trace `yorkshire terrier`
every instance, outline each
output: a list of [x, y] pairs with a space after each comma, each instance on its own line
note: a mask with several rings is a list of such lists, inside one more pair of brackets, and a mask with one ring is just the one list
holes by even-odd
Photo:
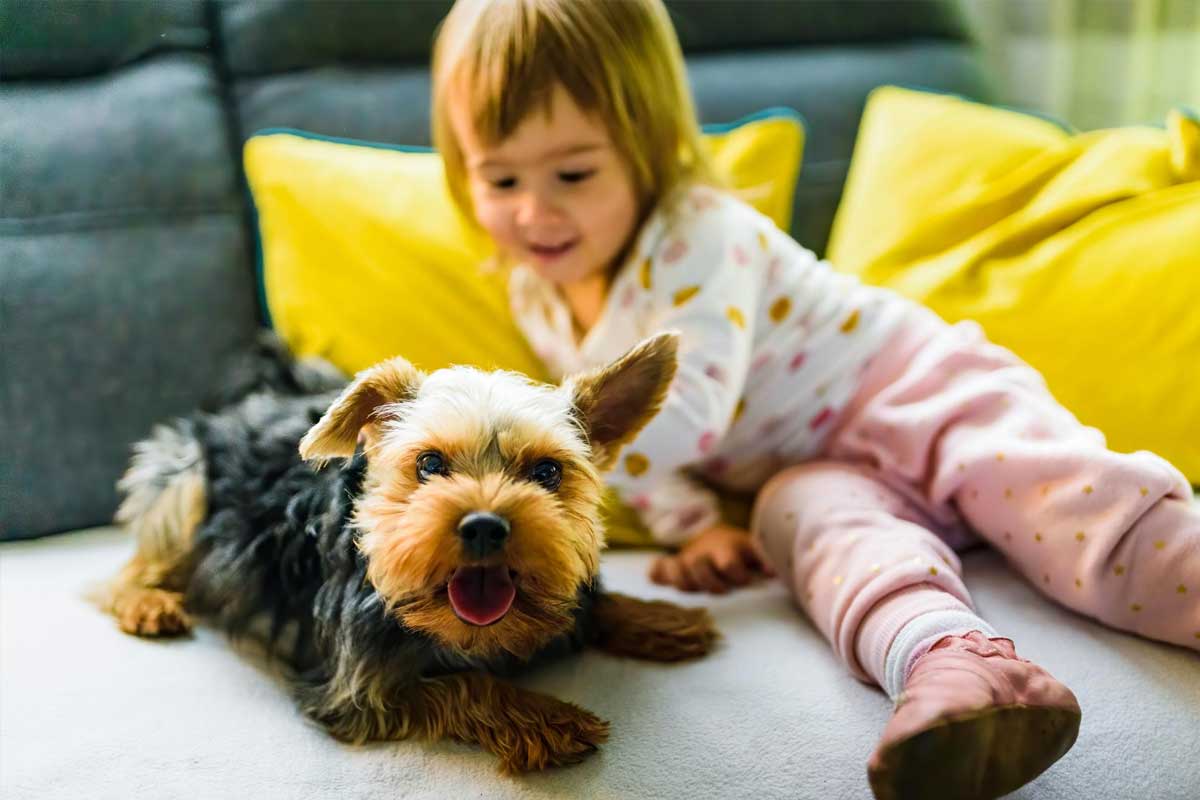
[[534, 662], [593, 646], [615, 654], [672, 662], [706, 654], [717, 636], [707, 611], [603, 592], [599, 583], [601, 474], [656, 412], [675, 372], [677, 339], [669, 333], [648, 339], [615, 362], [549, 387], [515, 374], [455, 367], [424, 374], [399, 357], [383, 362], [325, 393], [256, 392], [217, 413], [201, 413], [162, 427], [139, 445], [120, 487], [126, 495], [116, 517], [135, 534], [137, 551], [104, 593], [103, 604], [127, 633], [150, 637], [185, 634], [195, 614], [236, 637], [260, 638], [270, 655], [282, 663], [300, 709], [339, 739], [352, 742], [419, 737], [475, 742], [498, 756], [503, 771], [518, 772], [580, 761], [607, 738], [608, 723], [576, 705], [514, 686], [499, 677]]

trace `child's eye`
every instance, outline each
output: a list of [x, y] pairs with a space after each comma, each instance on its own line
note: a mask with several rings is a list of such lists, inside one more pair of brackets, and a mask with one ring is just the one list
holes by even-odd
[[584, 170], [582, 171], [566, 171], [558, 173], [559, 179], [567, 183], [576, 183], [581, 182], [592, 176], [596, 170]]
[[498, 179], [490, 180], [489, 183], [493, 188], [503, 190], [514, 188], [517, 182], [515, 177], [506, 177]]

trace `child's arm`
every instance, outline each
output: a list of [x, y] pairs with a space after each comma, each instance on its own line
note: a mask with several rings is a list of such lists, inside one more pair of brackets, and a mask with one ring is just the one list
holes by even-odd
[[608, 479], [627, 502], [637, 510], [657, 541], [667, 544], [680, 544], [719, 523], [716, 496], [684, 473], [681, 468], [700, 462], [722, 440], [739, 410], [751, 353], [759, 290], [764, 275], [766, 258], [754, 221], [738, 215], [731, 226], [728, 216], [716, 211], [692, 219], [676, 236], [667, 236], [639, 269], [640, 290], [651, 293], [654, 310], [651, 327], [656, 331], [675, 330], [681, 333], [677, 374], [661, 410], [627, 449]]
[[762, 550], [746, 530], [720, 523], [693, 537], [675, 554], [663, 555], [656, 559], [651, 568], [650, 577], [656, 583], [674, 586], [684, 591], [704, 591], [721, 594], [731, 589], [749, 584], [760, 575], [771, 576], [775, 574]]

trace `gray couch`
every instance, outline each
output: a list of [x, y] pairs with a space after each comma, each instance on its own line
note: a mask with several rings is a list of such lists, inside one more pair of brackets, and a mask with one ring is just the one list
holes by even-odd
[[[864, 761], [889, 711], [883, 696], [846, 676], [776, 584], [710, 601], [727, 640], [711, 659], [670, 669], [590, 655], [527, 675], [524, 682], [586, 705], [614, 722], [613, 740], [600, 754], [580, 767], [522, 779], [499, 778], [487, 757], [467, 746], [410, 744], [345, 748], [302, 721], [267, 668], [206, 630], [173, 644], [126, 638], [80, 598], [89, 583], [109, 575], [129, 552], [120, 532], [105, 528], [116, 502], [114, 485], [134, 441], [158, 421], [203, 404], [230, 356], [248, 345], [260, 324], [254, 273], [254, 234], [238, 158], [244, 138], [265, 127], [293, 127], [330, 135], [409, 144], [428, 143], [428, 50], [446, 3], [297, 0], [0, 0], [0, 540], [36, 539], [0, 545], [0, 796], [5, 798], [266, 797], [866, 797]], [[865, 95], [881, 82], [920, 85], [987, 99], [988, 86], [952, 6], [926, 0], [806, 0], [794, 2], [671, 2], [704, 122], [727, 121], [770, 105], [791, 105], [806, 117], [808, 136], [792, 231], [801, 241], [821, 251], [840, 193]], [[1079, 744], [1062, 763], [1016, 796], [1032, 798], [1200, 797], [1200, 668], [1194, 655], [1114, 633], [1052, 607], [1009, 573], [991, 552], [967, 556], [968, 578], [983, 612], [1033, 657], [1075, 686], [1086, 713]], [[647, 553], [611, 554], [603, 569], [613, 588], [681, 599], [644, 581]]]

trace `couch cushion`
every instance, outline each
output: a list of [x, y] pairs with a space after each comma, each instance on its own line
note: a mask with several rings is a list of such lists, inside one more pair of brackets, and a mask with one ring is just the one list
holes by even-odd
[[146, 434], [153, 423], [198, 406], [216, 381], [225, 358], [251, 340], [256, 322], [250, 248], [244, 225], [244, 208], [211, 59], [197, 53], [174, 53], [155, 56], [110, 73], [73, 81], [9, 81], [0, 88], [0, 161], [4, 166], [4, 190], [0, 195], [0, 442], [0, 538], [27, 537], [110, 520], [116, 501], [114, 485], [128, 459], [130, 443]]
[[208, 59], [198, 54], [171, 54], [96, 77], [70, 81], [10, 82], [0, 88], [5, 111], [0, 117], [0, 156], [3, 160], [5, 191], [0, 197], [0, 218], [3, 231], [94, 226], [104, 221], [186, 212], [233, 212], [240, 209], [234, 162], [230, 160], [218, 87]]
[[[602, 572], [612, 590], [710, 606], [725, 637], [714, 654], [690, 665], [649, 664], [592, 652], [524, 675], [520, 684], [578, 703], [612, 722], [611, 740], [583, 764], [517, 779], [498, 777], [494, 759], [471, 746], [447, 742], [378, 743], [359, 747], [340, 745], [302, 717], [268, 666], [236, 652], [219, 634], [202, 628], [190, 639], [166, 642], [132, 639], [79, 597], [85, 587], [112, 574], [131, 552], [131, 544], [113, 530], [0, 546], [0, 795], [15, 800], [48, 797], [126, 798], [139, 793], [157, 797], [256, 798], [328, 797], [528, 800], [549, 797], [860, 800], [870, 796], [864, 765], [890, 713], [884, 694], [857, 682], [836, 663], [820, 635], [798, 614], [779, 582], [705, 599], [650, 585], [645, 576], [652, 553], [608, 553]], [[1200, 655], [1109, 630], [1051, 604], [1011, 572], [994, 552], [981, 550], [964, 555], [966, 579], [981, 613], [1020, 650], [1073, 688], [1084, 711], [1075, 749], [1032, 784], [1008, 796], [1014, 800], [1076, 800], [1080, 798], [1191, 800], [1200, 781], [1194, 743], [1200, 726]]]
[[[431, 52], [435, 27], [453, 4], [448, 0], [423, 0], [419, 2], [366, 2], [332, 3], [327, 0], [225, 0], [219, 4], [220, 32], [231, 71], [239, 78], [346, 62], [426, 65]], [[967, 36], [961, 15], [953, 3], [938, 0], [806, 0], [797, 3], [774, 0], [667, 0], [666, 4], [685, 52], [724, 51], [837, 43], [939, 38], [965, 40]]]
[[1037, 116], [931, 93], [888, 87], [871, 94], [831, 249], [835, 264], [870, 283], [886, 286], [927, 305], [950, 322], [969, 319], [982, 325], [990, 340], [1011, 349], [1040, 372], [1054, 395], [1084, 423], [1102, 430], [1115, 451], [1151, 450], [1172, 462], [1196, 485], [1200, 481], [1200, 374], [1191, 366], [1200, 363], [1200, 269], [1200, 122], [1173, 111], [1163, 129], [1135, 126], [1076, 134]]
[[206, 19], [204, 0], [24, 0], [5, 0], [0, 6], [0, 74], [7, 80], [26, 78], [57, 78], [96, 74], [161, 51], [185, 49], [199, 50], [212, 46]]

